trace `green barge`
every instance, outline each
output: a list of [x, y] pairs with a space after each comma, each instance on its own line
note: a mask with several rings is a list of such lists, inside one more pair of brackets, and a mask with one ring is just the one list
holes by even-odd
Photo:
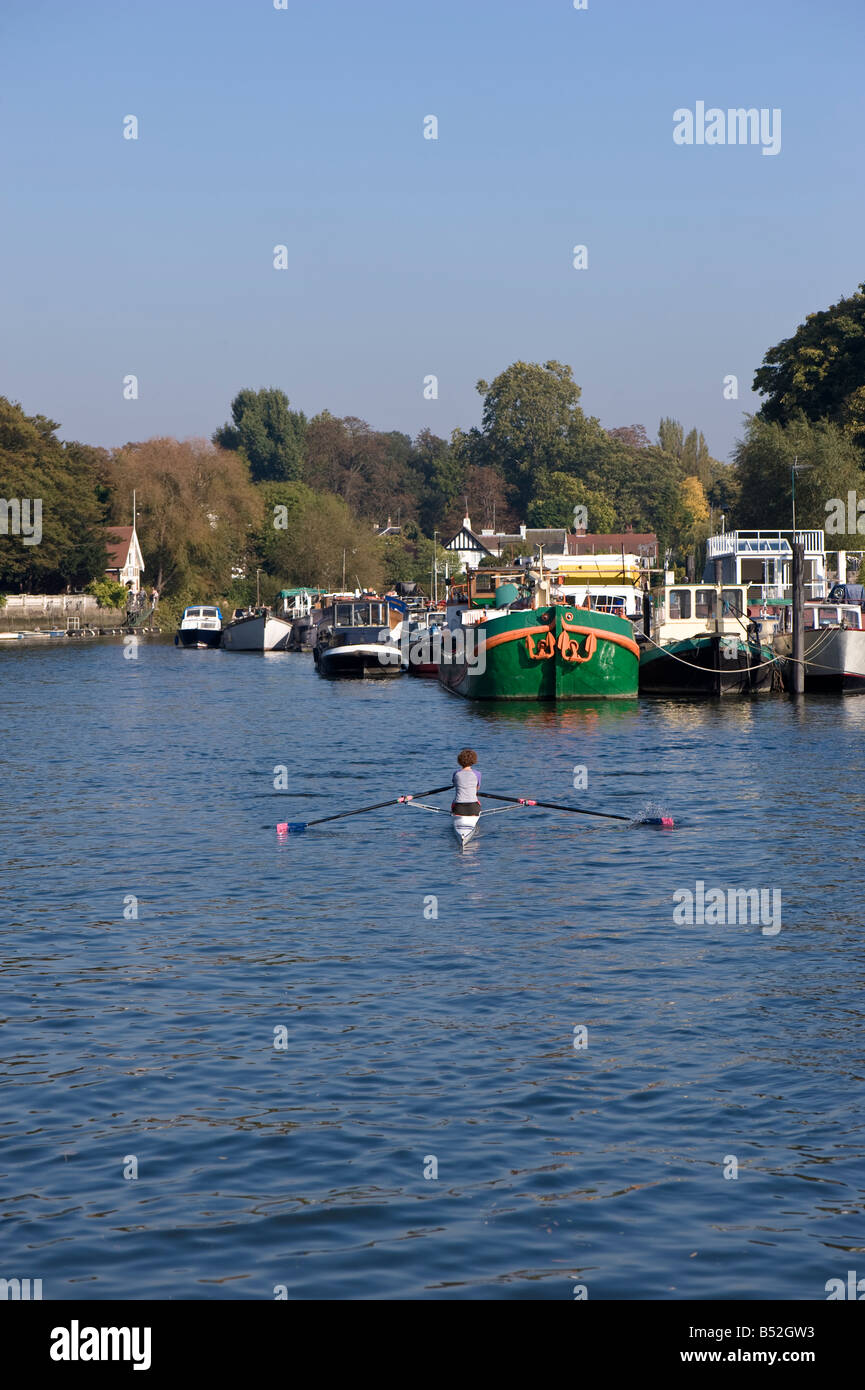
[[[495, 591], [495, 609], [473, 607], [469, 590], [458, 628], [449, 623], [452, 651], [445, 651], [438, 667], [438, 679], [446, 690], [470, 699], [489, 700], [558, 701], [636, 698], [639, 689], [639, 653], [632, 622], [614, 613], [549, 601], [549, 586], [542, 580], [528, 595], [514, 584], [500, 584]], [[518, 606], [533, 600], [537, 606]]]

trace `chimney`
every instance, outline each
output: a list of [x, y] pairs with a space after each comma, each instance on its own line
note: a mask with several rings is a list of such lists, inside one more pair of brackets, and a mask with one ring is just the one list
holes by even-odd
[[468, 530], [472, 530], [470, 518], [467, 514], [463, 519], [463, 527]]

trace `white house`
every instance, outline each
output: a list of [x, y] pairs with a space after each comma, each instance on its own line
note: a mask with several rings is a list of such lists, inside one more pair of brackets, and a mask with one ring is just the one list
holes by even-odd
[[484, 557], [497, 554], [497, 551], [490, 549], [472, 529], [470, 518], [466, 516], [458, 533], [442, 547], [456, 556], [455, 571], [463, 567], [467, 570], [476, 568]]
[[136, 531], [134, 526], [111, 526], [106, 529], [106, 542], [108, 554], [108, 564], [105, 577], [124, 584], [133, 594], [140, 590], [140, 582], [145, 566]]

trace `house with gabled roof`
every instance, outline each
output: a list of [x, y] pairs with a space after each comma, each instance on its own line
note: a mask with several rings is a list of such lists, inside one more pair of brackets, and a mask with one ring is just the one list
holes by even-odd
[[489, 548], [477, 534], [472, 530], [470, 518], [465, 515], [461, 528], [453, 538], [444, 544], [443, 548], [458, 557], [455, 568], [475, 569], [485, 556], [495, 556], [498, 552]]
[[106, 577], [122, 584], [133, 593], [139, 592], [141, 579], [145, 566], [136, 530], [134, 526], [110, 526], [106, 528], [106, 544], [108, 555], [108, 564], [106, 570]]

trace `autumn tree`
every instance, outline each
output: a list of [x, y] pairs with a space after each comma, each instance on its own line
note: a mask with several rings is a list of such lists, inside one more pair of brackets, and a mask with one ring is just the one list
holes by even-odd
[[157, 438], [126, 445], [115, 453], [112, 465], [112, 522], [122, 525], [127, 519], [134, 489], [137, 493], [138, 531], [150, 583], [171, 595], [197, 584], [206, 592], [223, 593], [230, 586], [232, 569], [242, 567], [249, 557], [250, 529], [260, 521], [262, 507], [261, 498], [249, 478], [248, 468], [239, 453], [219, 448], [204, 439]]

